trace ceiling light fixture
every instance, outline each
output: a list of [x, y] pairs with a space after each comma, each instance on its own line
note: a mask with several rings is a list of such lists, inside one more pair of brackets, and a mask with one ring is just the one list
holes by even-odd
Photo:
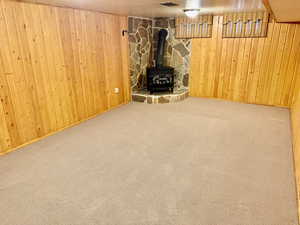
[[198, 16], [200, 12], [200, 9], [184, 9], [183, 12], [187, 15], [185, 16], [192, 17], [192, 18]]
[[173, 2], [164, 2], [160, 3], [160, 5], [168, 7], [173, 7], [178, 6], [178, 4]]

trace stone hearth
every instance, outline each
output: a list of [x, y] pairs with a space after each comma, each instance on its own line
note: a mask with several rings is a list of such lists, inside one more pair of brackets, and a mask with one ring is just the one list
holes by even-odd
[[150, 92], [141, 90], [137, 91], [133, 91], [132, 96], [132, 100], [137, 102], [141, 102], [151, 104], [171, 103], [182, 101], [188, 97], [189, 95], [189, 91], [186, 89], [180, 89], [182, 90], [177, 90], [173, 92], [175, 93], [156, 93], [150, 94]]

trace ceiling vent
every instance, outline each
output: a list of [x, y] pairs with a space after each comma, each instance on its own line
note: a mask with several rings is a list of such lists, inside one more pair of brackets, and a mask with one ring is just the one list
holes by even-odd
[[179, 5], [173, 2], [162, 2], [164, 3], [160, 3], [160, 5], [168, 7], [174, 7]]

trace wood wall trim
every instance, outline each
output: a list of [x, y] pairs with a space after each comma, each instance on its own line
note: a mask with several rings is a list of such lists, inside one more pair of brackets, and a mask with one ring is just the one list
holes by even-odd
[[272, 9], [270, 5], [269, 0], [262, 0], [263, 3], [265, 7], [271, 16], [276, 19], [276, 18]]
[[257, 11], [259, 12], [254, 12], [246, 13], [248, 12], [234, 13], [227, 13], [223, 15], [223, 26], [222, 33], [223, 33], [222, 37], [225, 38], [239, 38], [243, 37], [247, 38], [256, 37], [266, 37], [267, 35], [269, 20], [269, 13], [265, 11]]
[[300, 24], [280, 24], [270, 20], [268, 33], [266, 38], [230, 38], [222, 39], [222, 16], [214, 16], [213, 34], [211, 39], [192, 39], [192, 50], [190, 80], [190, 95], [197, 97], [210, 97], [242, 102], [285, 107], [290, 107], [292, 103], [294, 95], [300, 82], [300, 75], [299, 71], [300, 63]]
[[201, 15], [194, 18], [190, 18], [186, 16], [176, 17], [175, 22], [176, 27], [175, 32], [176, 30], [176, 38], [184, 38], [182, 39], [189, 38], [210, 38], [212, 33], [213, 17], [212, 15]]
[[[120, 105], [128, 102], [130, 98], [127, 51], [128, 45], [127, 38], [122, 37], [121, 30], [127, 27], [127, 17], [117, 16], [87, 11], [16, 2], [7, 0], [0, 0], [0, 43], [6, 43], [1, 45], [0, 56], [0, 152], [4, 153], [25, 144], [41, 138]], [[114, 88], [119, 88], [121, 93], [114, 93]]]

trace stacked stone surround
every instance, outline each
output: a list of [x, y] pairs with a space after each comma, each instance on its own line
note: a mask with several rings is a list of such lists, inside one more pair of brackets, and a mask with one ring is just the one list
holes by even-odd
[[155, 60], [156, 56], [157, 48], [158, 34], [160, 29], [165, 29], [169, 32], [166, 43], [164, 57], [164, 65], [174, 67], [175, 69], [175, 89], [188, 89], [189, 74], [190, 66], [191, 43], [191, 39], [179, 39], [175, 38], [175, 18], [155, 18], [153, 24], [153, 50], [152, 54]]
[[139, 18], [133, 17], [129, 17], [128, 26], [129, 40], [130, 70], [131, 86], [133, 90], [137, 90], [142, 89], [146, 86], [146, 71], [147, 67], [151, 64], [152, 44], [152, 25], [153, 21], [150, 19]]
[[130, 68], [131, 86], [133, 91], [144, 90], [146, 89], [146, 68], [154, 65], [156, 56], [158, 35], [159, 29], [167, 29], [169, 33], [167, 39], [164, 57], [164, 65], [174, 67], [175, 69], [175, 90], [188, 89], [189, 71], [190, 67], [191, 39], [175, 39], [175, 18], [156, 18], [152, 19], [129, 17], [129, 38], [130, 60]]

